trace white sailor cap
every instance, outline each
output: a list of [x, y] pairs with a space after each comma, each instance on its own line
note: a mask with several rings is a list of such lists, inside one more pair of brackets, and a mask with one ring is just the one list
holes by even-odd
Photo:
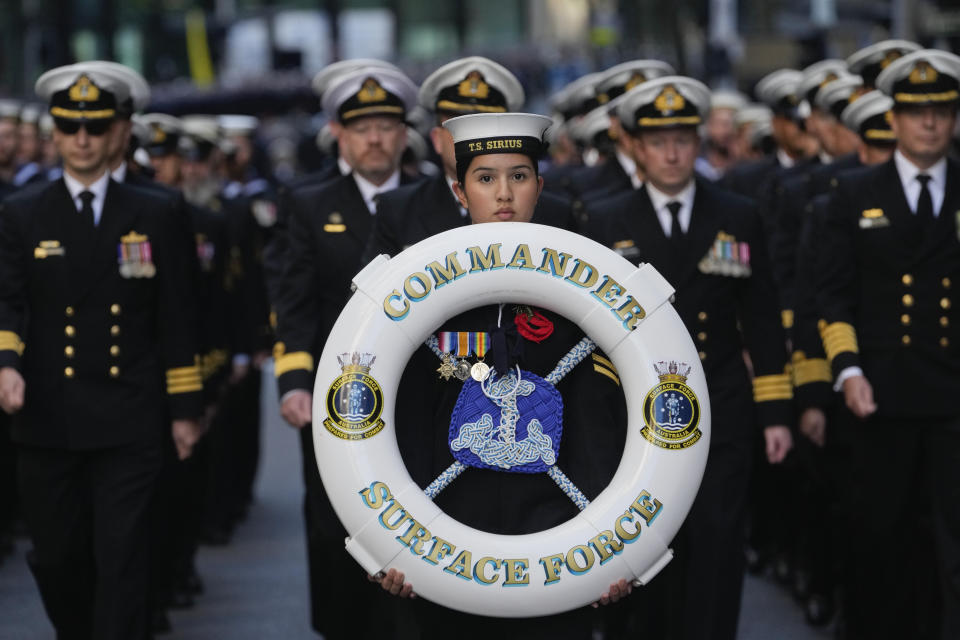
[[38, 122], [38, 129], [41, 136], [48, 139], [51, 137], [54, 127], [54, 121], [52, 116], [48, 113], [45, 112], [40, 115]]
[[141, 145], [145, 148], [150, 155], [165, 155], [177, 153], [179, 140], [184, 131], [184, 127], [181, 120], [173, 116], [162, 113], [150, 113], [133, 116], [133, 123], [146, 129], [146, 137], [139, 137]]
[[35, 91], [39, 97], [49, 103], [49, 112], [56, 118], [72, 120], [99, 120], [116, 118], [118, 107], [130, 98], [130, 87], [114, 73], [106, 73], [102, 69], [92, 68], [78, 70], [74, 64], [49, 70], [40, 76], [35, 85]]
[[[608, 105], [603, 105], [594, 109], [582, 118], [572, 123], [569, 129], [571, 137], [577, 142], [585, 146], [593, 146], [597, 136], [603, 134], [609, 135], [611, 123], [610, 119], [611, 117]], [[619, 97], [614, 101], [619, 105]], [[622, 97], [627, 94], [621, 94]]]
[[847, 67], [844, 60], [836, 59], [825, 59], [808, 66], [802, 70], [802, 78], [796, 91], [798, 97], [805, 99], [813, 105], [819, 90], [827, 86], [843, 74], [847, 73]]
[[19, 118], [21, 122], [31, 124], [37, 125], [41, 116], [45, 111], [42, 105], [34, 103], [29, 103], [23, 105], [20, 111]]
[[820, 90], [815, 98], [816, 106], [824, 112], [829, 112], [839, 120], [846, 105], [867, 90], [863, 88], [863, 81], [860, 76], [844, 72]]
[[602, 74], [598, 73], [589, 73], [571, 82], [554, 94], [550, 100], [551, 109], [561, 114], [564, 120], [568, 121], [578, 116], [583, 115], [599, 105], [596, 95], [596, 85]]
[[249, 135], [256, 131], [259, 126], [259, 119], [253, 116], [237, 114], [226, 114], [217, 116], [217, 121], [223, 134], [228, 135]]
[[198, 141], [215, 145], [219, 142], [221, 133], [219, 125], [215, 116], [199, 114], [190, 114], [180, 118], [182, 134], [191, 137]]
[[388, 62], [376, 59], [362, 58], [355, 58], [332, 63], [326, 66], [313, 77], [311, 84], [314, 93], [321, 98], [332, 83], [343, 74], [359, 70], [377, 68], [385, 68], [400, 72], [399, 68]]
[[867, 86], [874, 87], [878, 76], [890, 63], [906, 54], [923, 49], [919, 44], [904, 40], [892, 39], [878, 42], [857, 51], [847, 58], [846, 62], [849, 71], [862, 76]]
[[738, 111], [734, 119], [736, 126], [740, 127], [749, 124], [768, 123], [772, 121], [773, 112], [767, 105], [758, 103], [749, 103]]
[[403, 120], [408, 112], [417, 104], [417, 86], [402, 72], [382, 68], [365, 68], [346, 72], [338, 76], [329, 86], [322, 97], [322, 109], [331, 117], [345, 124], [356, 119], [368, 116], [395, 116]]
[[0, 120], [3, 120], [19, 122], [22, 108], [22, 103], [16, 100], [4, 99], [0, 99]]
[[725, 109], [738, 111], [748, 104], [748, 99], [744, 94], [736, 90], [724, 89], [712, 91], [710, 105], [711, 109]]
[[142, 112], [149, 104], [151, 97], [151, 91], [149, 85], [141, 74], [128, 66], [110, 61], [96, 60], [77, 63], [73, 65], [74, 69], [81, 71], [94, 70], [106, 74], [112, 74], [128, 87], [128, 101], [122, 101], [118, 105], [120, 109], [120, 115], [128, 117], [134, 112]]
[[546, 149], [544, 134], [553, 124], [553, 120], [547, 116], [525, 113], [503, 113], [501, 114], [472, 114], [448, 119], [443, 124], [453, 138], [455, 155], [457, 162], [458, 179], [462, 182], [467, 168], [472, 158], [481, 155], [510, 153], [527, 155], [536, 161]]
[[892, 98], [877, 90], [872, 90], [858, 97], [845, 108], [841, 115], [844, 126], [853, 131], [857, 132], [867, 144], [881, 145], [895, 144], [896, 138], [891, 125], [894, 102]]
[[901, 57], [892, 62], [881, 72], [876, 81], [877, 88], [893, 98], [897, 106], [914, 106], [956, 103], [960, 97], [960, 57], [950, 52], [933, 49], [922, 49]]
[[794, 116], [800, 101], [799, 92], [799, 86], [803, 78], [803, 73], [793, 69], [779, 69], [761, 78], [755, 87], [754, 92], [757, 98], [777, 113]]
[[595, 86], [598, 102], [603, 105], [641, 84], [647, 81], [661, 77], [675, 74], [674, 68], [666, 62], [652, 59], [639, 59], [622, 63], [601, 72]]
[[525, 97], [524, 91], [519, 81], [509, 70], [492, 60], [478, 55], [453, 61], [441, 67], [429, 75], [422, 84], [419, 91], [419, 106], [431, 111], [457, 114], [514, 112], [522, 108]]
[[702, 123], [710, 108], [710, 90], [702, 83], [686, 76], [665, 76], [644, 83], [624, 94], [623, 101], [617, 106], [616, 113], [623, 127], [630, 131], [668, 128], [682, 126], [696, 126]]

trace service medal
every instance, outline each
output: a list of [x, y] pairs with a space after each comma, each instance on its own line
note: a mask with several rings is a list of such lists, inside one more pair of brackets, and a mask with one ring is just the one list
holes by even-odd
[[471, 375], [471, 368], [469, 364], [466, 360], [459, 360], [456, 365], [454, 374], [457, 379], [461, 381], [466, 381]]
[[478, 382], [483, 382], [490, 376], [490, 368], [484, 361], [479, 361], [470, 368], [470, 376]]

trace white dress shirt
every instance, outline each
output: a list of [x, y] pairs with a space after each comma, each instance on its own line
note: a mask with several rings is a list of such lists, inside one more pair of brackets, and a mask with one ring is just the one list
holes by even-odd
[[357, 172], [353, 172], [353, 177], [357, 185], [363, 199], [369, 211], [372, 215], [376, 213], [376, 208], [375, 197], [381, 193], [395, 189], [400, 185], [400, 173], [397, 169], [385, 182], [380, 185], [376, 185], [370, 182], [361, 176]]
[[110, 172], [111, 178], [115, 181], [119, 183], [124, 183], [126, 175], [128, 170], [127, 164], [124, 160], [117, 168]]
[[783, 150], [778, 148], [776, 154], [776, 158], [781, 167], [785, 168], [789, 168], [793, 167], [797, 162]]
[[86, 186], [71, 176], [68, 172], [64, 172], [63, 177], [66, 186], [73, 200], [78, 213], [79, 213], [83, 205], [80, 194], [85, 191], [93, 192], [94, 198], [90, 204], [93, 210], [95, 226], [99, 224], [102, 214], [105, 198], [110, 177], [109, 171], [105, 171], [103, 175], [90, 185]]
[[923, 173], [930, 176], [927, 187], [932, 199], [934, 217], [938, 216], [943, 204], [945, 195], [947, 162], [945, 157], [923, 172], [906, 158], [900, 151], [896, 150], [894, 154], [894, 162], [902, 184], [903, 191], [911, 210], [915, 215], [921, 190], [921, 183], [916, 179], [919, 174]]
[[695, 194], [695, 180], [691, 179], [686, 187], [676, 195], [672, 196], [665, 194], [657, 189], [650, 183], [646, 183], [647, 191], [664, 233], [668, 239], [671, 235], [672, 223], [672, 215], [666, 204], [676, 201], [680, 203], [681, 207], [678, 216], [680, 226], [684, 233], [688, 232], [692, 216], [692, 210]]
[[348, 175], [352, 172], [352, 168], [350, 164], [342, 157], [338, 157], [337, 162], [338, 168], [341, 175]]
[[631, 181], [634, 182], [634, 187], [639, 188], [636, 186], [637, 176], [637, 165], [634, 159], [627, 155], [618, 148], [615, 151], [615, 156], [625, 174], [630, 177]]

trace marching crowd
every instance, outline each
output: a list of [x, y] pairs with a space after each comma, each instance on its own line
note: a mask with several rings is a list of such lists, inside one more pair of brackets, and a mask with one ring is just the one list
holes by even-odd
[[[417, 85], [391, 63], [365, 59], [332, 63], [312, 80], [325, 120], [322, 168], [282, 181], [255, 169], [259, 121], [251, 116], [150, 113], [150, 87], [136, 71], [113, 62], [89, 61], [49, 70], [35, 84], [43, 106], [0, 103], [0, 559], [21, 527], [33, 542], [27, 560], [58, 638], [141, 638], [171, 630], [167, 609], [193, 606], [204, 590], [194, 562], [199, 544], [225, 545], [251, 503], [258, 457], [260, 371], [272, 355], [283, 418], [300, 433], [312, 627], [326, 638], [382, 637], [392, 627], [399, 637], [486, 637], [499, 627], [478, 617], [459, 620], [413, 597], [418, 588], [395, 571], [368, 577], [343, 548], [345, 532], [331, 507], [314, 461], [312, 414], [315, 365], [358, 271], [379, 254], [395, 255], [424, 238], [462, 225], [513, 220], [556, 226], [592, 238], [635, 264], [651, 263], [675, 288], [674, 305], [698, 350], [710, 391], [712, 436], [707, 465], [699, 494], [672, 546], [676, 558], [641, 590], [622, 582], [596, 596], [598, 607], [551, 619], [507, 622], [519, 637], [736, 638], [744, 571], [769, 572], [793, 593], [811, 625], [833, 624], [839, 638], [959, 638], [960, 622], [960, 413], [954, 398], [960, 378], [951, 284], [960, 281], [960, 171], [953, 157], [960, 91], [960, 56], [893, 39], [800, 69], [774, 69], [745, 94], [710, 88], [659, 60], [633, 60], [577, 79], [551, 97], [552, 127], [524, 115], [525, 89], [508, 68], [477, 55], [448, 62]], [[457, 335], [491, 335], [493, 360], [530, 366], [577, 329], [546, 311], [523, 307], [503, 326], [501, 309], [460, 319]], [[616, 433], [625, 413], [614, 363], [596, 352], [577, 379], [566, 410], [563, 447], [578, 447], [577, 435], [594, 422]], [[398, 421], [443, 427], [463, 379], [425, 347], [407, 365], [417, 392], [397, 399]], [[497, 502], [510, 494], [536, 505], [539, 489], [489, 470], [468, 469], [460, 496], [497, 495], [479, 528], [514, 535], [553, 527], [530, 510]], [[412, 437], [399, 445], [412, 476], [423, 486], [452, 460], [445, 448]], [[619, 464], [619, 449], [611, 459], [584, 460], [574, 480], [594, 498]], [[531, 158], [501, 172], [493, 160], [473, 169], [482, 155]], [[444, 362], [484, 357], [471, 349], [440, 354]], [[503, 113], [471, 128], [455, 117]], [[374, 608], [406, 622], [385, 628]]]

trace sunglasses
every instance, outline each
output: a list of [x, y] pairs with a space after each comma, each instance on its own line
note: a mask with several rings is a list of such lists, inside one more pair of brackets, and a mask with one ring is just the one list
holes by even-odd
[[111, 119], [80, 121], [69, 120], [61, 118], [54, 118], [54, 122], [57, 129], [62, 133], [68, 135], [76, 135], [82, 126], [89, 136], [100, 136], [105, 134], [109, 129], [113, 121]]

